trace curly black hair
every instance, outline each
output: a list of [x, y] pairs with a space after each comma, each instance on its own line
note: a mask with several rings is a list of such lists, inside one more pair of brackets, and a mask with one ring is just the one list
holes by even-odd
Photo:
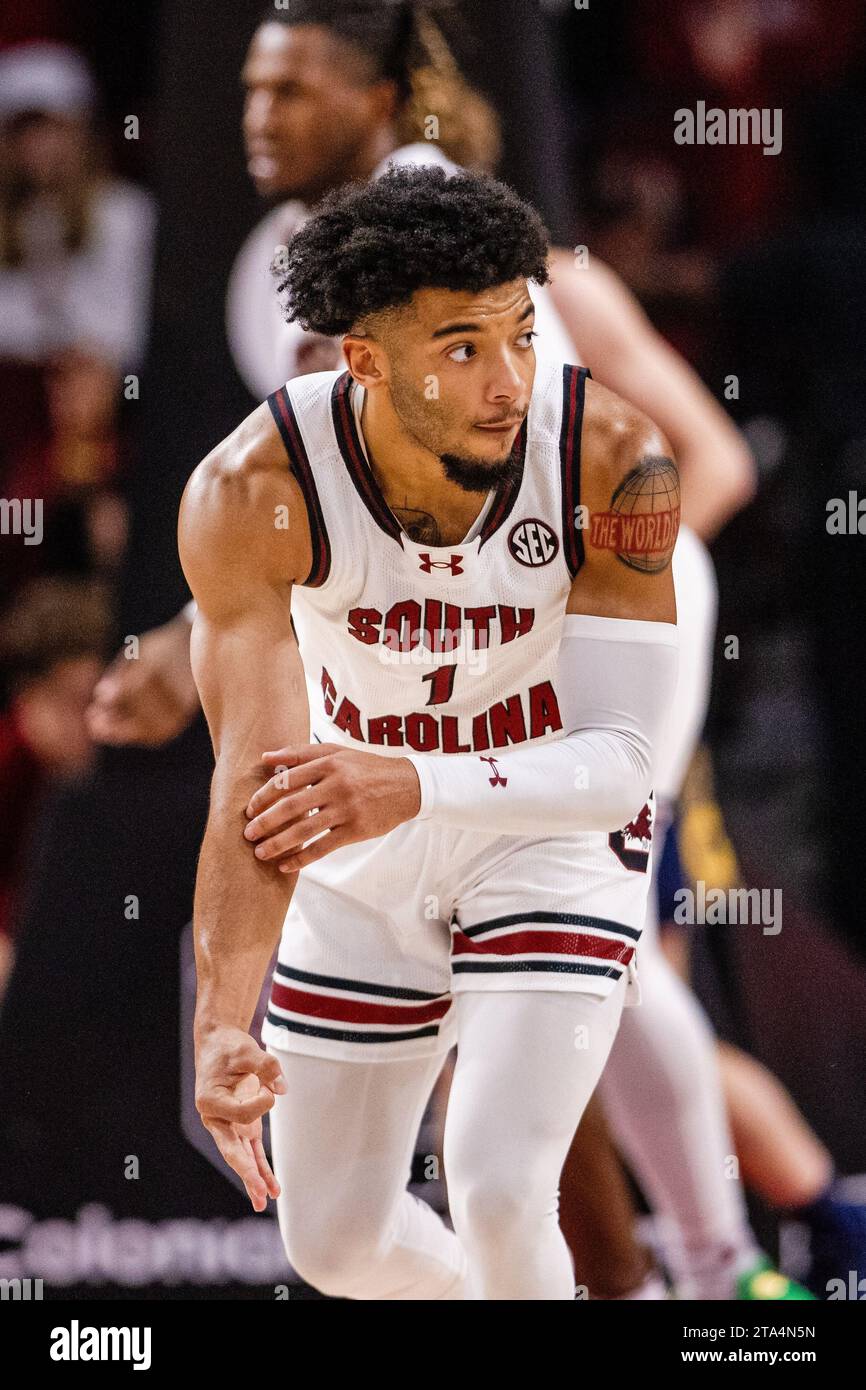
[[539, 215], [508, 186], [486, 175], [463, 171], [450, 174], [439, 166], [394, 166], [376, 180], [349, 185], [325, 197], [314, 215], [293, 238], [276, 270], [288, 320], [297, 320], [303, 328], [328, 336], [342, 335], [380, 311], [407, 304], [416, 290], [431, 287], [478, 292], [522, 277], [543, 285], [547, 280], [548, 236]]

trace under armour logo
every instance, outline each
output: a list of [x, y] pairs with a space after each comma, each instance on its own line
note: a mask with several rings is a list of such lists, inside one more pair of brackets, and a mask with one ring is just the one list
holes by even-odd
[[489, 779], [491, 786], [501, 785], [503, 786], [507, 785], [507, 777], [503, 777], [500, 773], [497, 766], [497, 758], [490, 756], [483, 756], [480, 760], [490, 763], [494, 776]]
[[451, 555], [448, 560], [433, 560], [428, 551], [419, 555], [420, 567], [424, 573], [431, 573], [434, 568], [449, 569], [452, 575], [463, 574], [462, 555]]

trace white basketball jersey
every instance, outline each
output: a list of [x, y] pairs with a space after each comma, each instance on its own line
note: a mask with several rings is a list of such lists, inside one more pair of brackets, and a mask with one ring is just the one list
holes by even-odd
[[348, 373], [325, 372], [295, 379], [267, 398], [307, 506], [313, 553], [311, 574], [293, 590], [292, 615], [307, 678], [313, 738], [400, 757], [409, 750], [435, 754], [496, 752], [532, 741], [546, 742], [563, 734], [555, 677], [562, 622], [571, 583], [583, 560], [582, 533], [574, 524], [580, 489], [580, 443], [586, 369], [549, 362], [538, 369], [528, 414], [514, 447], [520, 462], [518, 477], [494, 488], [469, 536], [459, 545], [433, 546], [411, 539], [389, 508], [371, 470], [359, 428], [358, 388]]
[[[580, 500], [580, 451], [586, 370], [559, 362], [539, 366], [527, 416], [514, 448], [520, 465], [513, 479], [495, 486], [463, 543], [433, 547], [410, 537], [390, 510], [369, 465], [360, 428], [360, 391], [347, 372], [298, 377], [268, 399], [306, 503], [312, 546], [311, 572], [292, 592], [292, 613], [307, 678], [313, 739], [396, 757], [412, 749], [436, 756], [461, 753], [494, 760], [513, 746], [555, 740], [564, 734], [556, 685], [559, 645], [569, 589], [583, 562], [582, 530], [573, 523]], [[446, 1052], [458, 1035], [452, 996], [471, 990], [573, 990], [607, 994], [627, 975], [625, 1004], [636, 1003], [635, 950], [644, 920], [651, 863], [652, 796], [621, 831], [504, 837], [483, 824], [463, 831], [411, 819], [383, 836], [337, 848], [301, 871], [286, 921], [262, 1040], [269, 1046], [340, 1059], [407, 1058]]]

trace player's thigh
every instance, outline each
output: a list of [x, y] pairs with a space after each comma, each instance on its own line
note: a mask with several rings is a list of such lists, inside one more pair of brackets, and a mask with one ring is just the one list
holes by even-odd
[[604, 1068], [619, 1025], [627, 982], [623, 976], [608, 996], [566, 991], [463, 992], [454, 997], [458, 1011], [458, 1056], [450, 1095], [445, 1138], [446, 1168], [474, 1163], [490, 1169], [498, 1163], [527, 1173], [537, 1161], [557, 1178], [579, 1120]]
[[273, 1167], [289, 1206], [304, 1202], [314, 1190], [320, 1200], [339, 1206], [361, 1192], [367, 1205], [386, 1206], [403, 1190], [408, 1179], [415, 1141], [428, 1099], [445, 1059], [441, 1055], [401, 1061], [347, 1062], [269, 1048], [278, 1059], [286, 1082], [286, 1094], [277, 1097], [270, 1115]]

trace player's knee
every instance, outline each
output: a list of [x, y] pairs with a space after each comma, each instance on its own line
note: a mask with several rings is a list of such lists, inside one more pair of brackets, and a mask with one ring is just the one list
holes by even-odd
[[538, 1192], [533, 1192], [525, 1174], [510, 1169], [507, 1165], [495, 1165], [487, 1170], [476, 1169], [457, 1182], [449, 1173], [449, 1199], [453, 1223], [458, 1236], [469, 1247], [482, 1247], [486, 1249], [511, 1248], [522, 1243], [537, 1225], [543, 1203]]
[[381, 1258], [384, 1245], [383, 1232], [374, 1226], [355, 1220], [348, 1213], [344, 1220], [329, 1220], [323, 1213], [307, 1212], [286, 1223], [283, 1238], [288, 1260], [301, 1279], [321, 1293], [331, 1297], [361, 1298]]

